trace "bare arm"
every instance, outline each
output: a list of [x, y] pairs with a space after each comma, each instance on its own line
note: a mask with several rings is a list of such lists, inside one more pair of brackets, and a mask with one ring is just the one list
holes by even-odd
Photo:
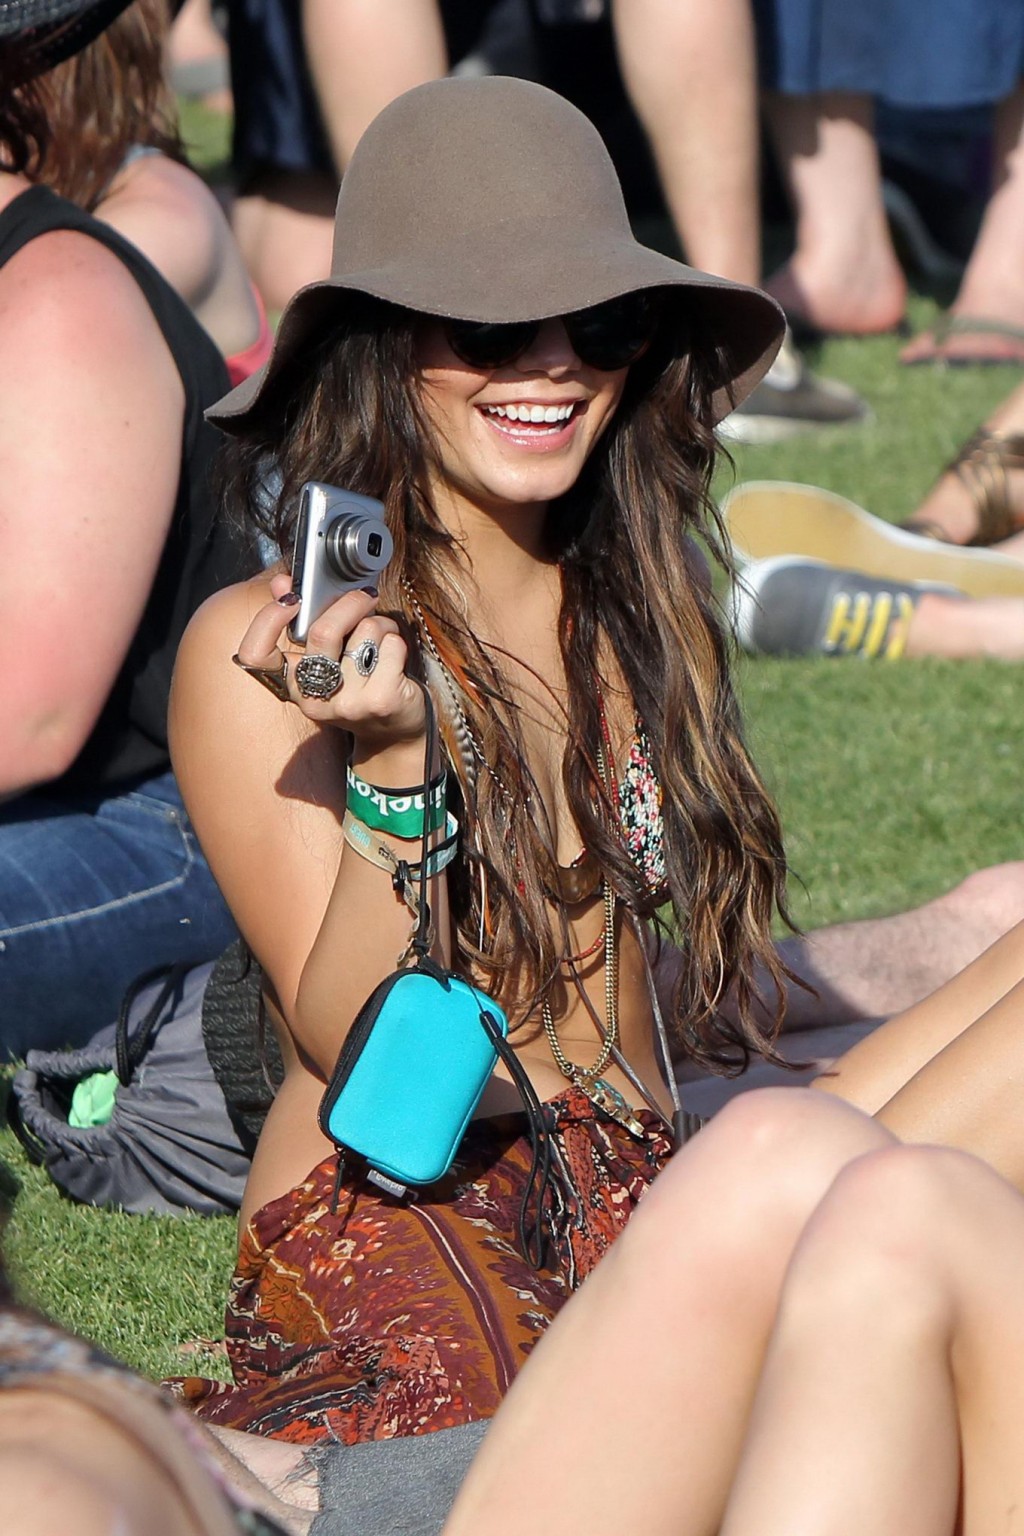
[[[345, 1033], [362, 1004], [408, 944], [413, 920], [384, 872], [353, 853], [343, 842], [346, 729], [359, 728], [353, 760], [364, 779], [397, 788], [421, 782], [424, 758], [423, 707], [419, 689], [404, 676], [405, 646], [393, 628], [375, 675], [364, 684], [351, 677], [332, 701], [288, 704], [275, 699], [230, 662], [241, 640], [246, 661], [274, 666], [273, 648], [294, 611], [268, 601], [268, 583], [263, 580], [216, 595], [195, 616], [180, 649], [172, 696], [171, 741], [176, 773], [206, 855], [242, 932], [259, 960], [302, 1052], [323, 1077], [332, 1071]], [[310, 651], [338, 655], [343, 637], [351, 650], [374, 620], [372, 599], [358, 592], [340, 600], [310, 632]], [[447, 957], [446, 881], [444, 875], [430, 882], [430, 902], [439, 939], [438, 957]], [[273, 579], [277, 596], [289, 589], [287, 576]]]
[[165, 541], [178, 487], [184, 402], [182, 385], [165, 342], [135, 281], [116, 257], [86, 235], [59, 230], [34, 239], [0, 270], [0, 375], [5, 403], [0, 418], [0, 598], [8, 642], [3, 688], [4, 729], [0, 733], [0, 794], [10, 796], [52, 779], [69, 767], [89, 737], [140, 621]]
[[438, 0], [303, 0], [302, 13], [307, 55], [322, 114], [339, 173], [343, 173], [357, 141], [373, 117], [401, 92], [447, 73], [448, 59]]

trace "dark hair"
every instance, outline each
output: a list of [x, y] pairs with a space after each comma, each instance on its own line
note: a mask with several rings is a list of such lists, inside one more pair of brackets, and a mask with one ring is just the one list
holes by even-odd
[[90, 44], [40, 77], [16, 86], [10, 83], [21, 78], [17, 41], [0, 47], [0, 139], [5, 149], [5, 167], [47, 186], [90, 212], [96, 208], [133, 146], [151, 147], [179, 161], [186, 157], [178, 131], [174, 97], [165, 79], [163, 51], [168, 25], [167, 0], [136, 0]]
[[[712, 428], [712, 393], [731, 362], [708, 333], [696, 302], [669, 312], [656, 344], [632, 369], [618, 411], [573, 489], [550, 508], [547, 535], [564, 572], [560, 638], [568, 685], [565, 781], [571, 809], [585, 841], [624, 904], [644, 919], [656, 918], [656, 903], [602, 812], [595, 759], [602, 734], [600, 695], [625, 684], [650, 742], [660, 783], [669, 892], [681, 962], [672, 1019], [676, 1040], [698, 1061], [721, 1068], [772, 1050], [757, 1004], [756, 975], [762, 969], [777, 993], [768, 1015], [779, 1022], [783, 970], [771, 940], [772, 919], [785, 909], [785, 864], [778, 818], [745, 748], [718, 609], [692, 541], [698, 533], [721, 564], [728, 562], [709, 488], [716, 446]], [[461, 787], [465, 857], [450, 868], [458, 963], [475, 967], [504, 1005], [531, 1006], [559, 976], [565, 934], [553, 935], [543, 875], [555, 853], [552, 832], [538, 817], [515, 708], [500, 657], [482, 646], [473, 633], [459, 592], [459, 552], [425, 493], [433, 448], [415, 384], [416, 315], [369, 298], [352, 300], [344, 322], [303, 349], [269, 389], [244, 437], [232, 439], [224, 466], [233, 510], [250, 514], [290, 560], [298, 489], [307, 478], [340, 484], [383, 500], [395, 542], [395, 555], [381, 582], [381, 607], [418, 624], [410, 588], [458, 692], [458, 701], [487, 762], [481, 769], [442, 687], [434, 690]], [[725, 995], [735, 999], [737, 1024], [721, 1018]], [[603, 631], [613, 658], [601, 659]], [[268, 489], [269, 465], [282, 477]]]

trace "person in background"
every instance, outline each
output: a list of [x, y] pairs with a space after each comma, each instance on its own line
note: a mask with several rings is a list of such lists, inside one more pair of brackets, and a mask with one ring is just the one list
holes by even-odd
[[[231, 939], [235, 930], [191, 829], [169, 765], [165, 716], [177, 638], [200, 601], [256, 566], [247, 545], [215, 515], [210, 476], [216, 441], [201, 412], [222, 392], [228, 376], [219, 350], [180, 298], [133, 244], [37, 180], [40, 163], [54, 164], [50, 111], [64, 124], [47, 76], [126, 8], [107, 0], [18, 0], [0, 13], [0, 453], [6, 466], [0, 489], [3, 601], [7, 638], [0, 780], [0, 1054], [80, 1043], [116, 1019], [126, 985], [159, 963], [212, 960]], [[117, 158], [103, 166], [101, 183], [119, 170]]]
[[51, 70], [39, 82], [38, 93], [49, 127], [33, 173], [34, 178], [105, 222], [135, 244], [182, 297], [224, 354], [232, 382], [239, 382], [263, 364], [270, 352], [271, 336], [258, 290], [252, 284], [219, 202], [203, 180], [187, 165], [177, 125], [176, 104], [166, 82], [167, 0], [134, 0], [94, 39]]

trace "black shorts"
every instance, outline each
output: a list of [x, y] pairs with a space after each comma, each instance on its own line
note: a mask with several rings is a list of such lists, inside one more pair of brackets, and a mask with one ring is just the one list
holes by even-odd
[[[235, 112], [232, 160], [237, 187], [242, 194], [261, 171], [320, 173], [334, 179], [336, 171], [306, 62], [301, 31], [301, 9], [295, 0], [232, 0], [228, 8], [228, 37]], [[500, 0], [441, 0], [450, 59], [453, 64], [474, 50]]]

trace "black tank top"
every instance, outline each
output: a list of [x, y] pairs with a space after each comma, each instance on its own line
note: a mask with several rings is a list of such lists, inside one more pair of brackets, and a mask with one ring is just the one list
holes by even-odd
[[107, 226], [44, 187], [34, 187], [17, 196], [0, 214], [0, 267], [36, 236], [58, 229], [85, 233], [105, 246], [122, 261], [139, 286], [170, 351], [183, 384], [185, 399], [180, 480], [173, 515], [148, 602], [123, 664], [92, 733], [69, 770], [46, 788], [48, 793], [101, 791], [158, 774], [168, 768], [167, 711], [171, 675], [178, 642], [193, 611], [216, 589], [254, 574], [258, 564], [253, 548], [217, 514], [210, 472], [220, 436], [203, 418], [203, 410], [228, 390], [228, 377], [220, 352], [180, 297], [136, 248]]

